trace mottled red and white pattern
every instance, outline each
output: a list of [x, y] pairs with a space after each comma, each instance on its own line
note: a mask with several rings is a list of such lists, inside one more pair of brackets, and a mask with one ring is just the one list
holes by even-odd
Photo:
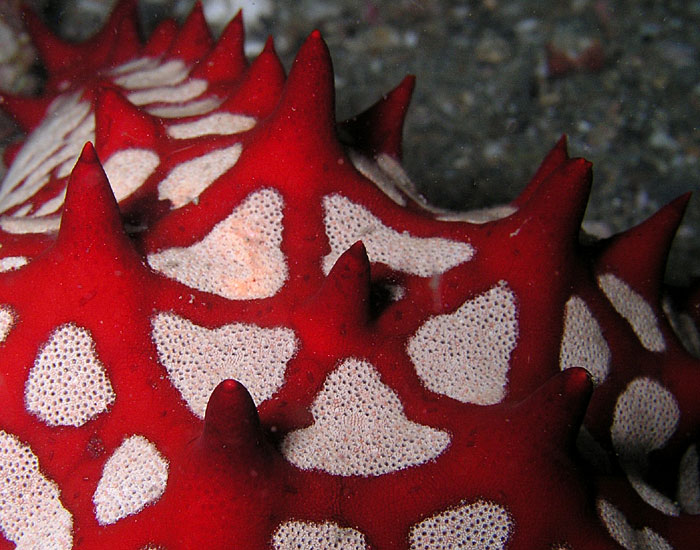
[[255, 61], [245, 60], [240, 16], [214, 41], [198, 5], [182, 27], [164, 21], [144, 44], [137, 37], [134, 0], [121, 0], [103, 31], [85, 44], [68, 44], [50, 34], [30, 11], [25, 18], [48, 73], [43, 97], [1, 96], [2, 104], [28, 132], [25, 140], [4, 153], [8, 168], [0, 198], [0, 547], [60, 550], [319, 549], [658, 550], [695, 548], [700, 527], [700, 490], [698, 458], [700, 363], [685, 350], [669, 321], [696, 335], [700, 298], [689, 292], [667, 293], [662, 283], [666, 254], [688, 198], [681, 197], [639, 226], [604, 241], [578, 238], [591, 183], [591, 164], [568, 155], [564, 138], [552, 149], [522, 193], [513, 202], [473, 212], [450, 213], [427, 205], [401, 166], [401, 131], [414, 82], [410, 76], [374, 106], [348, 121], [336, 122], [331, 59], [318, 30], [309, 34], [287, 76], [270, 40]]

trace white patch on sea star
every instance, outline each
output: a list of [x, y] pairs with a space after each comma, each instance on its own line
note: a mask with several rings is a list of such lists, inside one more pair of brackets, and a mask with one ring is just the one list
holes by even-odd
[[402, 405], [397, 394], [382, 382], [377, 371], [370, 363], [349, 357], [328, 376], [311, 409], [315, 422], [310, 427], [290, 432], [283, 441], [282, 452], [289, 461], [303, 469], [319, 469], [335, 475], [349, 476], [353, 475], [376, 476], [422, 464], [439, 456], [449, 444], [451, 439], [448, 433], [410, 421], [405, 416]]
[[690, 445], [682, 457], [679, 470], [679, 478], [677, 499], [680, 504], [683, 511], [687, 513], [696, 515], [700, 514], [700, 462], [698, 454], [697, 445]]
[[0, 218], [0, 228], [9, 233], [16, 234], [25, 234], [50, 233], [58, 231], [61, 219], [60, 215], [52, 215], [50, 216], [17, 218], [5, 216]]
[[29, 259], [24, 256], [10, 256], [0, 259], [0, 272], [5, 272], [15, 270], [29, 263]]
[[473, 258], [474, 250], [470, 244], [436, 237], [424, 238], [397, 231], [385, 225], [364, 206], [357, 204], [338, 194], [324, 196], [323, 203], [325, 212], [324, 223], [331, 251], [323, 260], [323, 270], [327, 274], [343, 252], [359, 240], [363, 241], [371, 261], [384, 263], [397, 270], [423, 277], [427, 277], [442, 273]]
[[151, 115], [166, 118], [174, 118], [194, 116], [207, 113], [217, 108], [223, 102], [220, 98], [212, 96], [197, 100], [190, 101], [179, 105], [155, 105], [146, 107], [146, 111]]
[[242, 144], [236, 144], [223, 149], [214, 150], [196, 158], [179, 164], [169, 173], [167, 177], [158, 184], [158, 199], [163, 200], [170, 200], [174, 208], [178, 208], [197, 199], [204, 190], [223, 174], [234, 166], [240, 157], [242, 150]]
[[206, 80], [198, 79], [190, 79], [180, 84], [169, 86], [164, 86], [135, 91], [128, 93], [127, 97], [130, 102], [138, 106], [154, 103], [182, 103], [196, 98], [202, 95], [208, 89], [208, 84]]
[[69, 173], [86, 141], [94, 141], [94, 119], [89, 102], [79, 100], [79, 94], [61, 95], [52, 103], [42, 123], [31, 133], [9, 169], [0, 188], [0, 212], [4, 212], [27, 201], [43, 188], [58, 167], [55, 177], [65, 177]]
[[225, 379], [234, 379], [243, 384], [257, 405], [270, 397], [283, 385], [287, 363], [297, 351], [297, 342], [293, 330], [284, 327], [264, 328], [252, 324], [234, 323], [211, 329], [197, 325], [172, 313], [159, 313], [152, 320], [152, 336], [157, 348], [160, 362], [166, 367], [170, 380], [180, 392], [194, 414], [203, 419], [210, 395], [218, 384]]
[[649, 453], [663, 447], [675, 431], [680, 418], [680, 410], [676, 400], [669, 390], [653, 379], [645, 377], [638, 377], [631, 381], [617, 400], [614, 411], [611, 432], [612, 442], [616, 452], [625, 461], [639, 461]]
[[657, 318], [653, 310], [643, 297], [631, 288], [627, 283], [611, 273], [598, 275], [598, 284], [618, 313], [628, 321], [642, 345], [650, 351], [661, 352], [665, 350], [665, 341], [660, 329]]
[[495, 503], [480, 500], [470, 504], [466, 504], [445, 511], [425, 519], [411, 527], [409, 535], [410, 545], [410, 550], [452, 550], [458, 548], [478, 548], [484, 550], [500, 550], [504, 549], [513, 527], [513, 521], [505, 508]]
[[145, 149], [126, 149], [113, 153], [105, 163], [103, 167], [115, 197], [118, 202], [128, 197], [143, 185], [159, 165], [160, 161], [159, 157], [155, 152]]
[[365, 536], [357, 530], [350, 528], [343, 528], [332, 522], [317, 523], [298, 521], [286, 521], [279, 526], [273, 535], [272, 540], [273, 550], [365, 550], [366, 546]]
[[91, 334], [85, 329], [71, 323], [62, 325], [53, 332], [48, 340], [41, 348], [29, 372], [25, 387], [25, 402], [27, 409], [50, 426], [81, 426], [97, 415], [106, 411], [116, 398], [105, 369], [97, 356]]
[[257, 120], [253, 117], [237, 114], [218, 112], [193, 121], [171, 125], [167, 127], [167, 131], [168, 135], [176, 139], [191, 139], [197, 137], [209, 135], [228, 135], [235, 134], [247, 131], [253, 128]]
[[680, 418], [680, 410], [677, 402], [671, 392], [658, 382], [650, 378], [638, 377], [630, 382], [615, 404], [611, 434], [613, 446], [632, 486], [646, 503], [667, 515], [677, 515], [680, 511], [678, 505], [647, 483], [643, 478], [647, 465], [647, 456], [650, 452], [664, 447], [675, 431]]
[[220, 222], [200, 241], [188, 247], [175, 247], [148, 255], [148, 262], [152, 268], [188, 286], [234, 300], [243, 299], [266, 298], [274, 295], [282, 288], [287, 277], [287, 264], [280, 247], [282, 243], [283, 199], [277, 191], [270, 189], [263, 189], [250, 194], [227, 218]]
[[154, 58], [137, 58], [112, 70], [111, 73], [115, 76], [114, 81], [117, 85], [129, 90], [137, 90], [167, 86], [174, 86], [181, 83], [188, 76], [190, 68], [180, 59], [171, 59], [163, 63]]
[[165, 491], [168, 478], [168, 462], [160, 453], [154, 444], [143, 436], [134, 435], [125, 439], [120, 446], [106, 462], [99, 482], [93, 497], [96, 517], [100, 525], [112, 524], [125, 517], [138, 513], [146, 506], [159, 500]]
[[623, 513], [613, 505], [604, 499], [598, 499], [597, 504], [598, 515], [613, 539], [627, 550], [673, 550], [672, 546], [660, 535], [649, 528], [645, 527], [639, 530], [635, 530], [629, 523]]
[[464, 402], [485, 405], [498, 403], [504, 398], [507, 386], [510, 355], [516, 345], [518, 334], [517, 310], [515, 295], [505, 282], [501, 281], [498, 285], [466, 302], [453, 313], [434, 316], [426, 321], [408, 342], [407, 350], [419, 376], [428, 389]]
[[564, 328], [560, 351], [560, 369], [564, 370], [573, 367], [583, 367], [591, 374], [594, 384], [601, 384], [606, 378], [609, 372], [611, 354], [598, 323], [585, 302], [579, 296], [571, 296], [567, 302], [565, 308]]
[[33, 549], [70, 550], [73, 546], [72, 530], [73, 522], [71, 514], [65, 509], [60, 500], [60, 490], [55, 482], [45, 477], [41, 471], [38, 459], [29, 446], [19, 441], [17, 437], [4, 431], [0, 431], [0, 518], [0, 529], [8, 541], [16, 544], [18, 549]]

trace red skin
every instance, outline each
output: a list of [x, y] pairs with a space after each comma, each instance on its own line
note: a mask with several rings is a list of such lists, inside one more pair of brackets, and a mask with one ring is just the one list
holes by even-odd
[[[667, 251], [688, 197], [678, 199], [640, 226], [592, 247], [579, 244], [578, 233], [592, 183], [590, 162], [568, 157], [564, 138], [555, 146], [522, 194], [513, 201], [514, 215], [484, 224], [440, 221], [417, 203], [401, 208], [355, 170], [346, 152], [348, 144], [370, 157], [383, 154], [400, 160], [402, 126], [413, 85], [412, 76], [368, 111], [340, 125], [335, 121], [333, 77], [329, 54], [318, 30], [309, 35], [287, 78], [270, 42], [251, 65], [243, 57], [243, 26], [239, 15], [214, 45], [199, 6], [180, 30], [171, 22], [163, 23], [144, 46], [136, 41], [133, 1], [123, 1], [102, 33], [85, 45], [68, 45], [49, 34], [29, 12], [26, 19], [49, 73], [46, 96], [34, 100], [6, 97], [4, 105], [28, 131], [37, 126], [50, 102], [67, 83], [95, 105], [97, 125], [95, 145], [87, 144], [70, 178], [60, 229], [57, 235], [12, 235], [1, 231], [3, 257], [22, 255], [32, 260], [21, 269], [0, 274], [0, 303], [11, 307], [16, 322], [4, 343], [0, 377], [0, 427], [31, 447], [45, 476], [59, 484], [63, 506], [73, 514], [74, 549], [138, 550], [149, 544], [169, 549], [264, 549], [283, 521], [332, 522], [359, 530], [373, 549], [407, 548], [410, 527], [451, 507], [486, 499], [504, 506], [514, 521], [507, 549], [549, 548], [566, 543], [577, 549], [620, 549], [596, 514], [596, 499], [602, 496], [622, 508], [636, 530], [648, 525], [677, 548], [692, 548], [690, 536], [700, 527], [696, 516], [666, 517], [651, 508], [629, 487], [615, 460], [609, 433], [615, 401], [633, 378], [644, 375], [661, 381], [674, 395], [682, 412], [678, 430], [652, 460], [676, 476], [679, 457], [697, 436], [700, 416], [698, 361], [686, 353], [666, 321], [658, 301]], [[369, 361], [399, 398], [409, 420], [450, 433], [451, 443], [435, 460], [380, 476], [341, 476], [296, 467], [278, 450], [285, 433], [313, 424], [310, 408], [327, 375], [349, 356]], [[285, 372], [284, 386], [256, 408], [246, 389], [233, 379], [221, 382], [210, 398], [204, 422], [193, 414], [169, 380], [150, 335], [152, 315], [168, 310], [210, 329], [233, 322], [292, 327], [300, 343]], [[449, 313], [501, 280], [506, 280], [517, 298], [519, 338], [511, 357], [506, 398], [496, 405], [474, 406], [428, 390], [416, 374], [405, 343], [430, 316]], [[274, 187], [285, 199], [282, 252], [289, 259], [287, 284], [271, 298], [233, 301], [188, 287], [150, 269], [145, 254], [197, 242], [254, 190]], [[257, 117], [254, 129], [229, 136], [204, 136], [183, 142], [167, 138], [165, 123], [130, 104], [104, 70], [141, 55], [176, 57], [198, 63], [190, 76], [210, 80], [210, 93], [225, 98], [221, 110]], [[57, 326], [70, 321], [89, 329], [117, 397], [110, 409], [78, 428], [47, 426], [24, 409], [24, 383], [38, 350]], [[319, 266], [330, 248], [324, 235], [321, 197], [337, 192], [368, 208], [388, 226], [415, 235], [471, 243], [475, 257], [435, 278], [418, 277], [369, 260], [361, 242], [347, 250], [326, 277]], [[141, 511], [104, 527], [97, 523], [92, 499], [107, 458], [132, 433], [146, 436], [169, 461], [169, 478], [164, 496]], [[559, 370], [559, 353], [566, 300], [574, 294], [584, 299], [602, 327], [612, 355], [610, 377], [595, 391], [584, 369]], [[157, 184], [177, 164], [211, 150], [236, 143], [244, 145], [239, 162], [191, 203], [175, 210], [158, 198]], [[664, 353], [647, 352], [599, 289], [594, 278], [599, 273], [617, 273], [651, 304], [668, 345]], [[134, 146], [155, 151], [163, 161], [138, 191], [117, 205], [99, 160]], [[614, 482], [599, 478], [578, 456], [574, 442], [583, 421], [614, 463]], [[373, 302], [372, 289], [387, 279], [404, 287], [406, 297], [379, 308]], [[123, 221], [142, 229], [127, 236]], [[0, 534], [0, 549], [15, 547]], [[666, 490], [669, 478], [656, 480]]]

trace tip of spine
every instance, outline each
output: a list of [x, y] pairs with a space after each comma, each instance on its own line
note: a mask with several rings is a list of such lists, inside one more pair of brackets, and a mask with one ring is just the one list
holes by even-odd
[[357, 241], [339, 257], [329, 273], [320, 292], [321, 297], [327, 301], [326, 305], [337, 309], [338, 314], [344, 317], [353, 318], [358, 322], [366, 321], [369, 302], [370, 278], [370, 263], [365, 246], [361, 241]]
[[[297, 313], [299, 323], [309, 327], [310, 337], [323, 346], [337, 338], [339, 333], [347, 333], [365, 326], [370, 321], [370, 262], [364, 244], [359, 240], [338, 258], [316, 293]], [[322, 329], [312, 327], [318, 327], [319, 318], [323, 318]]]
[[69, 217], [75, 212], [88, 215], [91, 203], [103, 206], [109, 206], [111, 211], [118, 208], [106, 176], [103, 170], [92, 142], [86, 142], [71, 174], [66, 195], [66, 205], [64, 209], [64, 218]]
[[346, 136], [347, 144], [362, 151], [372, 157], [382, 154], [387, 154], [400, 160], [402, 156], [402, 139], [403, 127], [415, 84], [415, 76], [409, 75], [404, 78], [400, 84], [368, 109], [356, 116], [339, 124], [340, 134]]
[[515, 207], [520, 207], [529, 201], [532, 195], [541, 184], [556, 170], [562, 167], [569, 159], [567, 141], [567, 137], [564, 133], [547, 155], [528, 184], [519, 195], [512, 203]]
[[[526, 202], [511, 216], [512, 222], [524, 228], [523, 237], [536, 233], [539, 237], [554, 243], [553, 235], [560, 247], [551, 247], [551, 254], [560, 255], [563, 248], [567, 249], [577, 244], [581, 225], [590, 194], [592, 179], [592, 163], [580, 158], [562, 160], [553, 160], [556, 165], [551, 171], [533, 191]], [[555, 158], [561, 154], [556, 153]]]
[[603, 250], [597, 263], [599, 272], [612, 271], [616, 273], [647, 299], [655, 303], [658, 299], [665, 272], [669, 252], [676, 232], [681, 222], [691, 194], [687, 193], [676, 198], [640, 224], [611, 238]]
[[264, 49], [243, 74], [236, 86], [235, 90], [226, 101], [222, 104], [221, 109], [236, 113], [244, 113], [259, 117], [264, 117], [270, 114], [278, 104], [285, 82], [285, 75], [284, 68], [274, 49], [274, 42], [269, 37]]
[[138, 148], [155, 149], [159, 132], [158, 124], [150, 115], [132, 104], [113, 88], [103, 88], [98, 92], [95, 110], [96, 124], [96, 147], [103, 159], [107, 159], [116, 151], [131, 148]]
[[97, 155], [93, 145], [91, 142], [86, 142], [82, 149], [81, 154], [78, 160], [82, 165], [88, 164], [95, 164], [99, 163]]
[[272, 36], [268, 36], [265, 43], [262, 51], [261, 54], [264, 53], [277, 55], [275, 48], [274, 42], [274, 38]]
[[22, 10], [22, 16], [28, 31], [50, 76], [59, 73], [77, 61], [80, 61], [82, 57], [82, 49], [78, 46], [66, 42], [55, 36], [45, 23], [41, 19], [31, 8], [24, 6]]
[[194, 63], [206, 57], [212, 48], [212, 39], [204, 14], [201, 2], [197, 1], [182, 27], [177, 34], [169, 50], [169, 55], [178, 57], [189, 63]]
[[56, 246], [70, 249], [72, 257], [78, 258], [89, 255], [101, 254], [112, 262], [117, 258], [123, 258], [126, 250], [136, 253], [124, 231], [120, 211], [110, 185], [92, 143], [88, 142], [85, 145], [69, 179]]
[[257, 454], [261, 452], [264, 444], [264, 436], [255, 404], [249, 393], [243, 384], [233, 379], [228, 379], [219, 383], [210, 396], [207, 406], [205, 415], [203, 437], [205, 442], [212, 447], [229, 453], [233, 457], [240, 459], [249, 458], [251, 454]]
[[241, 9], [237, 14], [227, 25], [216, 44], [206, 59], [199, 63], [193, 72], [191, 76], [205, 78], [211, 82], [231, 81], [239, 77], [247, 67], [247, 62], [244, 51], [245, 35]]
[[148, 56], [159, 56], [167, 52], [173, 43], [177, 34], [178, 30], [176, 22], [171, 19], [166, 19], [157, 25], [143, 48], [143, 55]]
[[[327, 48], [319, 33], [311, 33], [302, 45], [293, 63], [278, 102], [271, 116], [264, 122], [274, 147], [285, 145], [285, 154], [297, 156], [302, 151], [314, 151], [314, 162], [324, 162], [329, 158], [336, 159], [344, 154], [337, 137], [335, 114], [335, 95], [332, 62]], [[293, 148], [288, 146], [293, 143]]]

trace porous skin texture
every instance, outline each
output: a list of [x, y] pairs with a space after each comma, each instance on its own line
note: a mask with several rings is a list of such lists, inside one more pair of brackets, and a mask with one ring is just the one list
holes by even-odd
[[[98, 37], [85, 44], [66, 44], [50, 34], [30, 12], [26, 20], [49, 75], [40, 98], [3, 97], [4, 106], [30, 134], [23, 144], [7, 150], [8, 175], [0, 191], [2, 361], [0, 365], [0, 548], [137, 550], [307, 548], [434, 549], [452, 548], [693, 549], [700, 528], [697, 445], [700, 417], [700, 367], [675, 334], [661, 303], [666, 254], [688, 198], [683, 196], [637, 227], [603, 242], [580, 238], [580, 226], [591, 185], [591, 164], [568, 156], [564, 138], [554, 147], [520, 196], [500, 209], [462, 216], [436, 211], [423, 202], [400, 167], [401, 129], [414, 80], [409, 77], [368, 111], [339, 125], [335, 120], [332, 66], [320, 33], [310, 33], [287, 77], [270, 43], [252, 64], [245, 61], [241, 17], [236, 17], [215, 45], [197, 6], [182, 28], [165, 21], [142, 46], [137, 36], [133, 2], [123, 1]], [[699, 299], [677, 292], [675, 315], [692, 335]], [[62, 131], [68, 137], [57, 145], [50, 139]]]

